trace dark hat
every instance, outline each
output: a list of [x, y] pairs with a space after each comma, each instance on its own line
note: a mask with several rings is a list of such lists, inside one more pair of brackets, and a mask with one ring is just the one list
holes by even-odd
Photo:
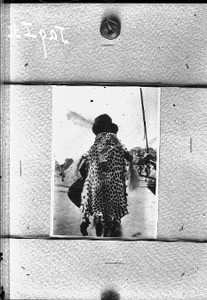
[[118, 126], [114, 123], [112, 123], [112, 121], [111, 117], [106, 114], [102, 114], [96, 118], [92, 127], [92, 130], [95, 135], [98, 135], [99, 133], [106, 132], [110, 132], [116, 134], [118, 131]]
[[113, 123], [111, 123], [110, 128], [111, 126], [111, 131], [109, 132], [116, 134], [118, 132], [118, 128], [117, 124]]

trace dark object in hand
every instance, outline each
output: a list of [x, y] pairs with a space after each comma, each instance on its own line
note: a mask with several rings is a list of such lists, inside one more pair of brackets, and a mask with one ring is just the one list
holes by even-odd
[[80, 173], [83, 178], [86, 179], [86, 178], [88, 174], [88, 163], [86, 158], [81, 165], [80, 169], [79, 170]]
[[68, 196], [73, 203], [78, 207], [82, 206], [81, 205], [81, 194], [83, 189], [84, 183], [84, 178], [80, 178], [77, 180], [69, 187], [68, 192]]

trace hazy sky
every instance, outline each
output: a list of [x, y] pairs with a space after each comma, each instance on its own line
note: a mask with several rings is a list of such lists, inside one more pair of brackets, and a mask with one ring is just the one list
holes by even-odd
[[[55, 155], [55, 159], [60, 163], [64, 162], [65, 158], [71, 158], [75, 159], [87, 151], [94, 142], [95, 136], [91, 129], [93, 121], [100, 114], [106, 113], [111, 117], [113, 122], [119, 126], [118, 137], [128, 150], [137, 146], [145, 147], [143, 120], [140, 96], [140, 87], [130, 87], [76, 86], [53, 86], [53, 150]], [[142, 88], [146, 118], [149, 146], [157, 147], [159, 139], [159, 104], [160, 88]]]

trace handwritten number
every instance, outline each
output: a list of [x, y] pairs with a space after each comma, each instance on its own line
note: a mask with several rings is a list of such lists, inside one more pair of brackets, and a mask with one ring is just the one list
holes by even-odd
[[26, 26], [27, 32], [28, 33], [24, 34], [24, 36], [34, 38], [34, 39], [37, 38], [37, 35], [31, 34], [30, 31], [29, 26], [32, 26], [32, 24], [27, 22], [21, 22], [22, 25]]
[[51, 29], [50, 34], [49, 40], [51, 41], [52, 40], [57, 40], [57, 35], [54, 29]]
[[68, 40], [65, 40], [63, 36], [63, 30], [64, 30], [66, 29], [60, 26], [55, 26], [56, 29], [60, 30], [61, 39], [64, 44], [69, 44]]
[[46, 34], [45, 30], [41, 28], [39, 32], [40, 35], [42, 39], [43, 48], [44, 50], [45, 58], [47, 58], [47, 55], [45, 43]]
[[[55, 29], [50, 29], [50, 34], [48, 37], [46, 31], [42, 28], [39, 30], [38, 35], [32, 33], [32, 23], [26, 22], [21, 22], [21, 25], [25, 27], [24, 29], [26, 29], [26, 33], [23, 34], [24, 37], [28, 37], [34, 39], [41, 37], [44, 53], [45, 58], [49, 57], [47, 55], [45, 40], [54, 41], [58, 41], [58, 37], [62, 43], [66, 45], [70, 43], [69, 42], [65, 37], [64, 35], [65, 33], [65, 28], [60, 26], [54, 26]], [[22, 36], [18, 34], [18, 28], [15, 27], [15, 25], [11, 26], [8, 26], [8, 27], [10, 31], [8, 37], [11, 38], [22, 38]]]

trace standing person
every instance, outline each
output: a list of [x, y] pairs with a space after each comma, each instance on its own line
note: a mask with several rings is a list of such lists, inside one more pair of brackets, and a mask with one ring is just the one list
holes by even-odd
[[61, 164], [60, 167], [60, 172], [59, 173], [62, 180], [64, 182], [65, 175], [64, 164]]
[[145, 172], [146, 176], [145, 180], [146, 182], [148, 178], [150, 173], [150, 165], [148, 164], [146, 164], [145, 168]]
[[118, 131], [118, 126], [112, 122], [112, 120], [108, 115], [104, 114], [97, 117], [94, 122], [92, 129], [93, 132], [96, 136], [94, 143], [89, 150], [87, 159], [79, 171], [86, 177], [83, 189], [81, 206], [83, 214], [83, 221], [80, 227], [83, 235], [87, 235], [87, 228], [90, 223], [89, 217], [93, 216], [96, 233], [97, 236], [112, 237], [121, 236], [121, 218], [128, 214], [127, 204], [126, 181], [126, 160], [130, 161], [132, 164], [145, 163], [147, 162], [148, 158], [139, 159], [133, 156], [128, 152], [124, 148], [118, 139], [116, 135]]

